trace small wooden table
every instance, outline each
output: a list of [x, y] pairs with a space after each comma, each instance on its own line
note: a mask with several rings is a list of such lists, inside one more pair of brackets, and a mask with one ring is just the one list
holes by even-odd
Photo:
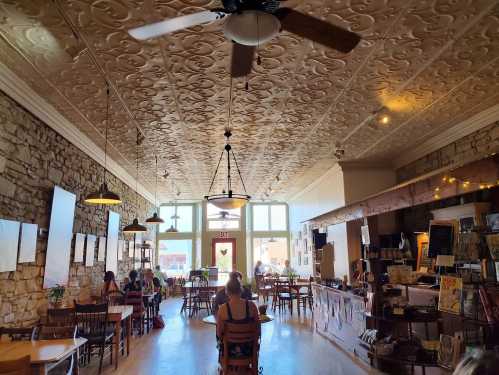
[[77, 338], [75, 339], [37, 340], [38, 341], [0, 341], [0, 355], [1, 359], [6, 361], [15, 360], [29, 355], [31, 359], [32, 373], [38, 375], [46, 375], [53, 368], [76, 353], [74, 373], [78, 374], [78, 349], [88, 341], [84, 338]]
[[114, 345], [115, 368], [116, 370], [118, 367], [118, 362], [120, 345], [121, 331], [121, 322], [126, 320], [126, 353], [128, 357], [130, 350], [130, 336], [132, 328], [132, 321], [131, 317], [133, 313], [133, 306], [129, 305], [117, 305], [115, 306], [108, 306], [108, 321], [114, 323], [115, 329], [114, 335], [114, 339], [115, 347]]
[[197, 289], [214, 289], [219, 290], [225, 287], [227, 283], [227, 281], [217, 280], [208, 280], [208, 284], [200, 285], [200, 283], [194, 282], [186, 282], [184, 286], [182, 286], [186, 289], [196, 288]]
[[[202, 319], [202, 320], [204, 323], [212, 325], [216, 325], [216, 319], [214, 315], [209, 315]], [[271, 315], [260, 315], [260, 321], [262, 324], [270, 322], [274, 320], [274, 317]]]

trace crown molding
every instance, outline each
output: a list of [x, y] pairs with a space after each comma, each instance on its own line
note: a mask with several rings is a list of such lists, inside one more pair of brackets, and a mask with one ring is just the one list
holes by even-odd
[[[0, 89], [7, 95], [83, 152], [88, 156], [104, 167], [104, 151], [99, 147], [86, 135], [57, 111], [54, 107], [39, 95], [4, 64], [0, 63]], [[107, 156], [107, 170], [114, 175], [133, 190], [138, 193], [154, 205], [154, 195], [150, 192], [123, 168], [111, 158]], [[135, 187], [137, 182], [137, 190]]]
[[450, 144], [499, 120], [499, 103], [461, 122], [439, 134], [431, 138], [427, 141], [405, 153], [402, 153], [400, 157], [394, 160], [393, 166], [397, 169], [440, 149]]

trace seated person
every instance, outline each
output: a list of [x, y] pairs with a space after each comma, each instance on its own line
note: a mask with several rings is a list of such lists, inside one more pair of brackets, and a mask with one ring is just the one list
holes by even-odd
[[[227, 322], [242, 324], [253, 322], [257, 322], [259, 332], [260, 328], [259, 310], [253, 301], [249, 301], [242, 298], [242, 294], [243, 290], [242, 285], [237, 273], [233, 272], [230, 279], [225, 288], [229, 298], [228, 302], [220, 306], [217, 316], [217, 338], [220, 356], [223, 356], [223, 337], [224, 323]], [[238, 343], [229, 345], [229, 357], [246, 357], [252, 355], [252, 345], [249, 343]]]
[[152, 281], [153, 282], [154, 290], [156, 293], [154, 297], [155, 302], [159, 304], [160, 302], [161, 304], [162, 298], [161, 289], [162, 289], [160, 281], [157, 277], [154, 277]]
[[[229, 298], [228, 294], [226, 290], [228, 288], [223, 288], [216, 293], [214, 302], [212, 308], [216, 316], [220, 306], [228, 302]], [[246, 287], [242, 287], [241, 299], [242, 298], [247, 300], [251, 300], [252, 294], [251, 290]], [[229, 281], [234, 278], [238, 279], [241, 284], [242, 280], [242, 275], [239, 271], [235, 271], [230, 273], [229, 277]]]
[[286, 276], [286, 277], [296, 273], [294, 269], [290, 266], [290, 261], [288, 260], [285, 261], [285, 266], [281, 274], [282, 276]]
[[129, 278], [130, 282], [125, 285], [124, 290], [125, 292], [134, 291], [142, 291], [142, 285], [140, 281], [141, 280], [137, 280], [138, 276], [138, 272], [136, 270], [132, 270], [129, 274]]
[[117, 284], [115, 280], [115, 276], [113, 272], [111, 271], [106, 271], [104, 277], [104, 283], [101, 290], [101, 295], [103, 296], [107, 296], [111, 293], [119, 291], [120, 289]]
[[263, 276], [264, 272], [262, 261], [258, 260], [256, 263], [254, 270], [254, 275], [255, 279], [259, 276]]
[[166, 282], [167, 278], [165, 273], [161, 271], [161, 269], [159, 265], [156, 265], [154, 273], [154, 277], [158, 278], [159, 281], [161, 285], [161, 287], [165, 287]]

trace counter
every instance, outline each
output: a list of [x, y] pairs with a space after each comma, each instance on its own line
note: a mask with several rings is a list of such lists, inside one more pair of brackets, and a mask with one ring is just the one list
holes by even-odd
[[357, 353], [359, 338], [366, 328], [365, 305], [365, 298], [357, 295], [314, 283], [312, 287], [314, 302], [314, 319], [313, 323], [317, 332], [351, 353]]

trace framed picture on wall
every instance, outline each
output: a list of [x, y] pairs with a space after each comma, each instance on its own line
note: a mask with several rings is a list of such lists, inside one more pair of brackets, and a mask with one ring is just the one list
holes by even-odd
[[487, 224], [492, 232], [499, 232], [499, 213], [495, 213], [487, 215]]
[[298, 253], [298, 266], [301, 266], [302, 264], [302, 254], [300, 250]]

